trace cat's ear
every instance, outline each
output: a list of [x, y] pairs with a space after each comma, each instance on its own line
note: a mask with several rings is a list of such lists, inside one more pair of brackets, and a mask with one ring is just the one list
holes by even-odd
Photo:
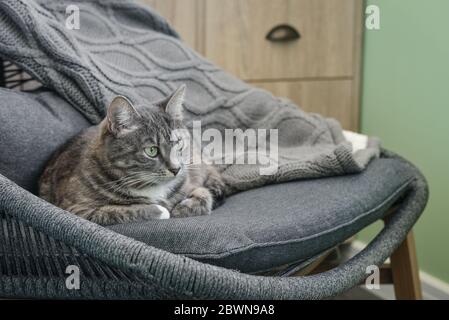
[[186, 86], [183, 84], [172, 94], [166, 99], [160, 103], [160, 105], [164, 111], [170, 115], [172, 119], [181, 121], [183, 117], [183, 105], [185, 98], [186, 90]]
[[122, 96], [116, 96], [112, 101], [107, 110], [107, 126], [109, 131], [116, 136], [122, 135], [132, 131], [137, 128], [135, 119], [138, 115], [136, 110], [132, 104], [126, 97]]

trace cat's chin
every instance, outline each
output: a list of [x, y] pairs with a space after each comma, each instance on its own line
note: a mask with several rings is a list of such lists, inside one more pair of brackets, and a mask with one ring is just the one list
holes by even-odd
[[180, 175], [176, 175], [178, 176], [169, 176], [160, 180], [160, 184], [166, 184], [176, 181], [174, 180], [178, 180], [180, 177]]

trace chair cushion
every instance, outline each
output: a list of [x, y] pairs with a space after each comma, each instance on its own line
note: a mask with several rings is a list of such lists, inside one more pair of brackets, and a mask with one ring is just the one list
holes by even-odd
[[[229, 198], [209, 216], [152, 221], [111, 226], [110, 229], [161, 249], [180, 254], [205, 262], [245, 272], [260, 272], [289, 263], [302, 261], [338, 244], [384, 215], [386, 211], [406, 190], [412, 179], [412, 174], [406, 165], [395, 159], [378, 159], [373, 161], [362, 174], [272, 185], [240, 193]], [[81, 130], [89, 126], [88, 121], [67, 103], [55, 94], [50, 92], [22, 93], [0, 88], [0, 173], [31, 192], [36, 192], [38, 178], [52, 153]]]
[[34, 193], [37, 193], [37, 181], [46, 163], [54, 152], [62, 145], [81, 130], [89, 126], [89, 122], [76, 110], [68, 103], [54, 93], [46, 91], [40, 91], [33, 93], [26, 93], [0, 88], [0, 173], [15, 182], [22, 187]]
[[154, 221], [143, 223], [133, 223], [111, 226], [112, 230], [173, 253], [182, 254], [204, 262], [250, 273], [268, 270], [282, 265], [307, 259], [344, 241], [366, 226], [383, 217], [388, 209], [405, 191], [414, 178], [407, 165], [396, 159], [375, 159], [362, 174], [271, 185], [237, 194], [227, 199], [224, 205], [218, 208], [209, 216]]

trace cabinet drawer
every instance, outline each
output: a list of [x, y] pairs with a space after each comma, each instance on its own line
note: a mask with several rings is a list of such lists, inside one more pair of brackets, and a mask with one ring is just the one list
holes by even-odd
[[[357, 0], [205, 0], [205, 55], [228, 71], [246, 80], [311, 78], [320, 77], [353, 77], [353, 57]], [[301, 39], [285, 42], [272, 42], [266, 39], [266, 35], [273, 27], [287, 24], [294, 28], [300, 33]]]
[[352, 89], [352, 80], [334, 80], [332, 81], [303, 81], [281, 82], [252, 82], [252, 84], [261, 88], [271, 91], [274, 95], [288, 98], [299, 105], [303, 110], [316, 113], [339, 120], [344, 129], [358, 131], [358, 108], [353, 106]]

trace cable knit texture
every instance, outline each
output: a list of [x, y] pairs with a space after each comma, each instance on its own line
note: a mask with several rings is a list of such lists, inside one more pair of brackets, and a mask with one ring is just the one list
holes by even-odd
[[[183, 43], [165, 20], [150, 9], [126, 0], [75, 1], [47, 0], [8, 0], [0, 2], [0, 29], [6, 31], [0, 32], [0, 54], [20, 65], [49, 88], [53, 89], [80, 111], [93, 123], [97, 123], [104, 117], [107, 104], [116, 95], [125, 95], [137, 104], [159, 100], [184, 82], [188, 89], [185, 107], [187, 124], [191, 127], [194, 120], [201, 120], [202, 129], [213, 128], [218, 129], [223, 133], [225, 129], [278, 129], [278, 169], [273, 175], [260, 175], [260, 165], [220, 165], [224, 177], [233, 192], [252, 188], [271, 183], [360, 172], [379, 151], [377, 143], [372, 143], [370, 148], [353, 154], [351, 145], [344, 139], [341, 128], [336, 121], [305, 113], [290, 101], [275, 97], [266, 91], [254, 88], [233, 77], [200, 56]], [[65, 26], [69, 16], [65, 9], [70, 5], [76, 5], [80, 10], [80, 30], [71, 30]]]

